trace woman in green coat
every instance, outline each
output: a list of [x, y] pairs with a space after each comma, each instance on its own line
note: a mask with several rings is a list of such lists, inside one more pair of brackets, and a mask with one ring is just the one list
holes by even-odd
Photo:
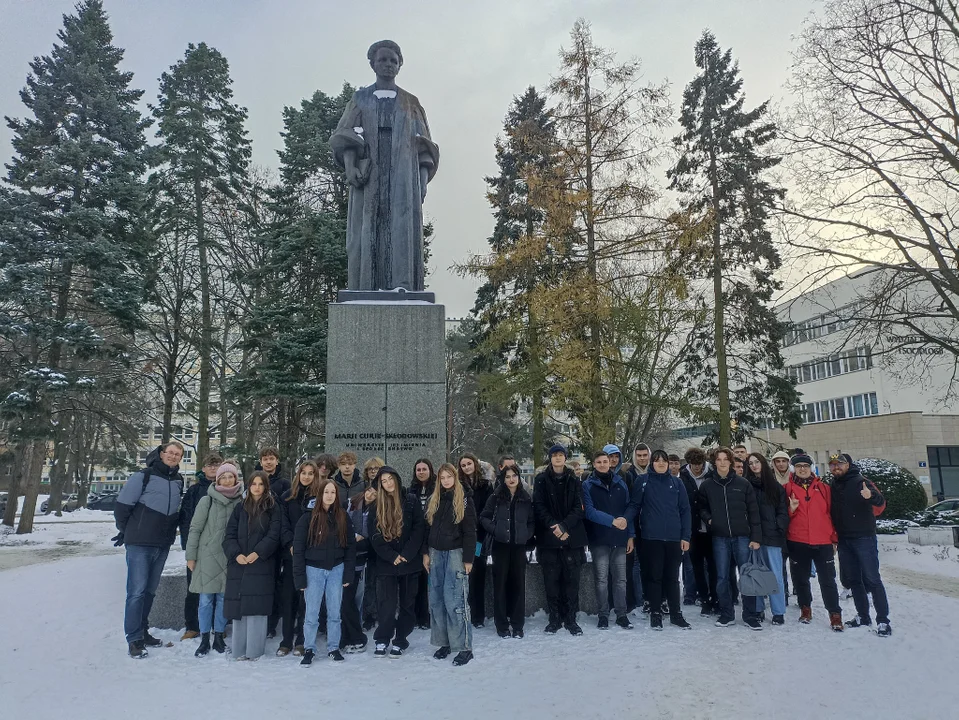
[[201, 642], [196, 652], [196, 657], [203, 657], [211, 650], [210, 631], [214, 631], [213, 649], [222, 654], [226, 649], [224, 635], [226, 624], [223, 607], [226, 578], [227, 559], [222, 547], [228, 522], [236, 505], [242, 502], [243, 487], [238, 470], [234, 465], [226, 463], [219, 466], [215, 482], [211, 484], [206, 495], [200, 499], [191, 523], [186, 550], [187, 564], [193, 574], [189, 590], [200, 595], [199, 604], [199, 622], [201, 634]]

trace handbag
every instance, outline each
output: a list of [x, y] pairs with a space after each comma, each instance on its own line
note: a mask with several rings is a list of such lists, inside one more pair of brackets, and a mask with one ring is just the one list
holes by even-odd
[[779, 581], [767, 562], [764, 554], [759, 550], [750, 550], [747, 561], [739, 569], [739, 588], [742, 596], [761, 597], [774, 595], [780, 592]]

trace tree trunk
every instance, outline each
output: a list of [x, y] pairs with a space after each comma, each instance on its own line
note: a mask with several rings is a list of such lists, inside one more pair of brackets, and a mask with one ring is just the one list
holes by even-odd
[[50, 471], [50, 492], [47, 513], [54, 512], [57, 517], [62, 516], [63, 490], [68, 478], [66, 463], [69, 448], [67, 438], [71, 436], [73, 420], [72, 415], [68, 414], [57, 426], [54, 436], [54, 455], [53, 464]]
[[719, 446], [729, 447], [731, 440], [731, 426], [729, 385], [724, 333], [724, 309], [722, 275], [723, 270], [722, 257], [720, 210], [720, 194], [716, 154], [710, 154], [710, 177], [712, 189], [713, 225], [712, 231], [714, 318], [714, 339], [717, 367], [719, 419]]
[[2, 522], [2, 524], [13, 529], [21, 491], [21, 480], [23, 476], [23, 461], [26, 454], [27, 445], [23, 443], [19, 443], [15, 447], [11, 473], [11, 479], [8, 491], [7, 503]]
[[198, 400], [198, 421], [197, 458], [204, 458], [210, 452], [209, 430], [210, 396], [212, 380], [212, 320], [208, 255], [205, 235], [202, 181], [198, 170], [194, 180], [195, 217], [198, 249], [201, 302], [201, 332], [199, 352], [200, 358], [200, 374]]
[[222, 345], [222, 350], [220, 356], [220, 365], [218, 369], [219, 376], [218, 378], [219, 394], [220, 416], [219, 422], [220, 428], [220, 442], [221, 446], [229, 442], [229, 431], [230, 406], [228, 401], [227, 386], [227, 356], [229, 345], [229, 333], [230, 327], [228, 317], [224, 317], [224, 321]]
[[16, 534], [27, 534], [32, 532], [43, 466], [46, 458], [46, 441], [42, 439], [31, 441], [25, 460], [24, 472], [22, 480], [24, 488], [24, 501], [23, 510], [16, 530]]

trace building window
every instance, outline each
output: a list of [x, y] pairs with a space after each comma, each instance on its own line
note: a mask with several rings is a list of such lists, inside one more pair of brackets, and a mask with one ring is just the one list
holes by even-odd
[[879, 411], [877, 394], [874, 392], [852, 396], [808, 403], [804, 405], [805, 424], [809, 424], [859, 417], [878, 415]]
[[872, 368], [871, 347], [860, 347], [797, 365], [789, 366], [787, 370], [787, 375], [798, 384], [817, 381], [831, 377]]

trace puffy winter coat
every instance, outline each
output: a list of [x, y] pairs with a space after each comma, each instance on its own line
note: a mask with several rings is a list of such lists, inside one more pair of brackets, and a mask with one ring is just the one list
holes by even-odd
[[749, 481], [752, 485], [759, 504], [762, 530], [762, 537], [761, 544], [766, 546], [785, 547], [789, 518], [785, 491], [782, 486], [777, 483], [777, 500], [774, 504], [770, 503], [762, 487], [762, 479], [750, 477]]
[[161, 461], [158, 447], [147, 457], [147, 467], [131, 476], [118, 494], [114, 511], [116, 526], [123, 535], [123, 542], [128, 545], [169, 548], [174, 542], [179, 521], [179, 507], [184, 482], [178, 467], [170, 468]]
[[[223, 547], [228, 560], [224, 608], [224, 614], [227, 619], [234, 620], [248, 616], [271, 615], [276, 582], [275, 573], [276, 556], [280, 545], [281, 519], [281, 509], [276, 505], [262, 512], [253, 522], [241, 502], [234, 509], [227, 527]], [[248, 555], [257, 552], [258, 558], [253, 564], [240, 565], [235, 559], [239, 554]]]
[[525, 546], [534, 538], [535, 522], [531, 497], [521, 484], [511, 497], [507, 490], [504, 496], [499, 489], [490, 495], [480, 517], [480, 522], [488, 534], [492, 535], [494, 541], [499, 543]]
[[[401, 535], [389, 541], [385, 539], [377, 523], [377, 503], [372, 503], [367, 519], [370, 545], [376, 556], [376, 575], [406, 575], [423, 570], [422, 549], [426, 528], [425, 520], [418, 498], [412, 493], [403, 493], [403, 525]], [[401, 556], [407, 561], [394, 565], [395, 560]]]
[[701, 518], [712, 535], [720, 537], [748, 537], [751, 542], [761, 543], [762, 539], [761, 519], [756, 495], [750, 483], [730, 470], [729, 474], [724, 478], [714, 469], [700, 487], [697, 493], [697, 502]]
[[[486, 537], [487, 531], [479, 521], [479, 515], [485, 507], [487, 502], [493, 491], [492, 483], [486, 481], [471, 488], [474, 509], [477, 515], [477, 524], [476, 528], [477, 542], [483, 544]], [[488, 544], [484, 547], [488, 548]]]
[[[631, 501], [631, 492], [625, 480], [619, 474], [611, 473], [608, 485], [594, 472], [582, 483], [582, 494], [584, 510], [584, 523], [589, 545], [594, 546], [626, 547], [628, 539], [635, 536], [634, 524], [637, 508]], [[620, 516], [627, 520], [627, 528], [622, 530], [613, 527], [613, 521]]]
[[295, 530], [300, 519], [304, 513], [308, 514], [312, 509], [316, 499], [309, 491], [307, 487], [300, 486], [297, 498], [293, 498], [289, 490], [279, 505], [282, 517], [281, 536], [281, 548], [285, 551], [286, 555], [290, 555], [289, 551], [292, 547]]
[[215, 485], [209, 483], [207, 495], [198, 502], [191, 522], [186, 549], [186, 561], [196, 561], [189, 589], [192, 593], [224, 593], [226, 586], [227, 557], [223, 549], [226, 529], [235, 507], [242, 502], [242, 486], [234, 498], [227, 498], [215, 489]]
[[788, 541], [811, 545], [824, 545], [836, 543], [837, 539], [831, 516], [832, 495], [830, 487], [814, 476], [809, 479], [808, 484], [803, 484], [794, 476], [784, 487], [788, 503], [793, 496], [800, 502], [795, 511], [789, 508], [790, 520], [787, 535]]
[[[554, 473], [550, 465], [534, 479], [533, 507], [536, 520], [536, 539], [538, 548], [584, 548], [588, 541], [585, 527], [583, 522], [584, 512], [581, 484], [571, 469], [567, 468], [559, 475]], [[552, 526], [557, 524], [569, 535], [565, 541], [555, 537]]]
[[681, 479], [668, 473], [658, 473], [650, 469], [646, 474], [639, 477], [634, 486], [632, 502], [639, 512], [642, 539], [673, 542], [689, 541], [691, 533], [691, 513], [688, 495]]
[[[462, 549], [464, 563], [471, 562], [475, 556], [476, 544], [476, 513], [472, 497], [469, 493], [464, 494], [465, 511], [461, 522], [456, 524], [453, 503], [453, 490], [442, 489], [438, 508], [429, 526], [427, 547], [441, 551], [450, 551], [458, 548]], [[368, 519], [368, 524], [374, 521], [372, 517]], [[424, 547], [424, 555], [429, 550]]]
[[[870, 537], [876, 535], [876, 517], [872, 508], [882, 506], [885, 500], [875, 484], [862, 476], [858, 465], [852, 464], [843, 476], [834, 478], [831, 489], [832, 506], [831, 515], [837, 535], [842, 538]], [[861, 494], [864, 485], [868, 486], [872, 495], [867, 501]]]
[[[269, 475], [270, 489], [276, 501], [278, 502], [291, 490], [291, 481], [288, 475], [283, 471], [282, 464], [278, 463], [277, 467], [271, 475]], [[261, 465], [258, 461], [255, 466], [255, 471], [264, 471]]]
[[181, 547], [186, 550], [188, 538], [191, 523], [198, 504], [205, 497], [212, 483], [201, 470], [197, 475], [197, 481], [186, 489], [180, 504], [179, 525]]
[[341, 544], [337, 531], [332, 509], [327, 514], [327, 529], [321, 543], [312, 545], [309, 536], [309, 530], [314, 512], [322, 510], [318, 509], [301, 516], [294, 531], [293, 550], [293, 574], [294, 586], [299, 590], [306, 589], [308, 583], [306, 566], [330, 570], [341, 564], [344, 565], [342, 584], [346, 585], [353, 584], [355, 577], [355, 558], [356, 550], [355, 529], [347, 513], [346, 545]]
[[351, 500], [356, 496], [365, 492], [367, 485], [364, 480], [360, 468], [355, 468], [353, 475], [349, 484], [344, 479], [341, 472], [337, 471], [332, 478], [337, 487], [339, 502], [347, 509]]

